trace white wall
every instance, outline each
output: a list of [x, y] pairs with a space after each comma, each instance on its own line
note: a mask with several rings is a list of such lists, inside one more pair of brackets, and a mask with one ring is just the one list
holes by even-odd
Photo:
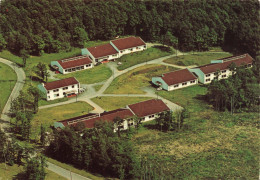
[[[64, 69], [64, 73], [62, 74], [67, 74], [73, 72], [79, 71], [92, 68], [94, 67], [92, 63], [91, 64], [87, 64], [81, 65], [85, 68], [83, 69], [81, 69], [81, 66], [74, 67], [70, 68]], [[72, 71], [73, 68], [75, 68], [75, 71]], [[69, 69], [71, 69], [71, 72], [69, 72]]]
[[[169, 86], [168, 87], [168, 91], [170, 91], [182, 88], [190, 86], [197, 84], [198, 84], [198, 78], [197, 80], [196, 78], [194, 83], [191, 83], [191, 81], [186, 81], [187, 84], [185, 85], [182, 84], [186, 82], [184, 82], [180, 83]], [[178, 87], [173, 87], [176, 85], [178, 85]]]
[[[204, 74], [204, 82], [203, 80], [204, 84], [208, 84], [211, 83], [212, 79], [213, 81], [215, 77], [217, 80], [217, 76], [213, 74], [216, 73], [215, 71], [214, 73]], [[228, 69], [224, 70], [221, 70], [220, 73], [219, 77], [218, 75], [218, 80], [225, 79], [229, 77], [231, 74], [232, 76], [232, 71], [231, 71]], [[227, 72], [222, 72], [225, 71]]]
[[[80, 84], [74, 84], [74, 88], [72, 87], [73, 85], [67, 86], [68, 88], [69, 89], [63, 90], [64, 87], [60, 88], [57, 89], [60, 91], [54, 92], [54, 90], [49, 90], [49, 94], [47, 90], [46, 98], [48, 100], [46, 101], [53, 100], [65, 97], [63, 94], [65, 92], [71, 91], [74, 90], [76, 91], [75, 94], [78, 94], [80, 86]], [[56, 95], [58, 94], [60, 95], [55, 97], [55, 95]]]
[[135, 47], [122, 50], [119, 51], [119, 57], [123, 56], [123, 55], [132, 53], [145, 50], [146, 48], [147, 50], [147, 48], [146, 44], [144, 48], [144, 46], [139, 46]]

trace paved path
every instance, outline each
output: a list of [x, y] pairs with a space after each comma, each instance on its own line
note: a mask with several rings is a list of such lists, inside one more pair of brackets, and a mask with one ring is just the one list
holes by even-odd
[[88, 178], [72, 172], [63, 168], [60, 167], [56, 165], [49, 162], [47, 162], [48, 167], [47, 167], [49, 170], [54, 172], [59, 175], [68, 179], [77, 180], [92, 180]]
[[2, 126], [1, 128], [3, 129], [7, 127], [10, 121], [10, 117], [8, 116], [11, 105], [11, 101], [17, 97], [18, 97], [20, 89], [21, 90], [22, 90], [25, 80], [26, 77], [24, 72], [22, 68], [17, 65], [17, 64], [2, 58], [0, 58], [0, 62], [5, 64], [12, 68], [15, 72], [17, 76], [17, 81], [8, 99], [1, 115], [1, 120]]

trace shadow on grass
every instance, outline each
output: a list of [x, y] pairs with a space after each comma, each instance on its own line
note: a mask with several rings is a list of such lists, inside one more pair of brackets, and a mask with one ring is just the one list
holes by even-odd
[[172, 49], [170, 47], [166, 46], [158, 45], [154, 45], [153, 47], [165, 52], [170, 52], [168, 53], [172, 52]]
[[12, 178], [14, 180], [26, 180], [27, 178], [25, 173], [23, 172], [21, 172], [19, 173]]

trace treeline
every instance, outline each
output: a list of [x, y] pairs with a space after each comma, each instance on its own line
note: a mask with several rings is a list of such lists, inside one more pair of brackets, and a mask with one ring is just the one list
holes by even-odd
[[229, 69], [233, 71], [233, 76], [231, 76], [227, 79], [222, 79], [219, 81], [216, 80], [211, 83], [208, 88], [207, 99], [215, 108], [216, 110], [223, 111], [228, 110], [232, 112], [238, 112], [242, 110], [253, 111], [258, 111], [259, 99], [259, 83], [260, 79], [259, 72], [259, 64], [254, 64], [254, 67], [251, 69], [246, 69], [242, 67], [237, 67], [233, 64]]
[[148, 1], [132, 0], [101, 0], [97, 1], [89, 0], [43, 0], [39, 1], [29, 0], [5, 0], [1, 2], [0, 31], [0, 49], [6, 48], [11, 51], [19, 54], [21, 50], [25, 50], [29, 53], [39, 55], [44, 52], [49, 53], [64, 50], [68, 51], [73, 47], [83, 47], [88, 40], [102, 40], [113, 39], [119, 35], [135, 35], [140, 36], [147, 41], [165, 41], [165, 38], [171, 38], [171, 44], [182, 50], [205, 50], [212, 46], [229, 46], [234, 47], [255, 56], [259, 46], [259, 29], [260, 29], [258, 16], [259, 8], [259, 4], [257, 0], [242, 1], [238, 0], [227, 1], [225, 0], [217, 0], [211, 1], [203, 0], [197, 1], [193, 0], [189, 1], [162, 1], [152, 0]]
[[59, 131], [54, 131], [54, 139], [51, 143], [48, 149], [48, 155], [60, 161], [67, 163], [72, 164], [78, 168], [93, 172], [100, 173], [106, 176], [116, 177], [122, 179], [134, 179], [140, 176], [140, 163], [134, 150], [132, 144], [130, 140], [127, 136], [121, 137], [117, 136], [117, 133], [114, 133], [114, 128], [113, 123], [100, 122], [95, 125], [95, 128], [89, 129], [84, 129], [81, 131], [76, 131], [73, 129], [67, 128], [63, 130]]

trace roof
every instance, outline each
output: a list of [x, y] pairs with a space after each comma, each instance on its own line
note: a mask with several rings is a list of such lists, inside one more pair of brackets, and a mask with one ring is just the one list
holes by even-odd
[[66, 59], [60, 60], [57, 62], [63, 67], [61, 68], [67, 69], [65, 68], [70, 68], [79, 66], [92, 63], [91, 58], [90, 60], [88, 56], [79, 56], [75, 57]]
[[[84, 123], [85, 127], [89, 128], [93, 128], [96, 122], [99, 121], [103, 120], [109, 122], [113, 122], [113, 121], [116, 117], [120, 117], [122, 119], [126, 119], [135, 115], [128, 109], [117, 109], [112, 111], [101, 113], [100, 115], [96, 114], [89, 114], [81, 116], [76, 117], [69, 119], [61, 121], [58, 122], [60, 122], [65, 126], [71, 125], [74, 126], [78, 123], [80, 122]], [[72, 124], [68, 123], [71, 122], [73, 121], [76, 123], [70, 123]]]
[[144, 41], [139, 37], [126, 37], [128, 38], [124, 38], [110, 41], [120, 50], [126, 49], [139, 46], [146, 45]]
[[44, 88], [45, 86], [46, 90], [50, 90], [59, 88], [64, 87], [71, 85], [78, 84], [79, 82], [75, 79], [77, 78], [71, 77], [69, 78], [63, 79], [51, 82], [45, 83], [44, 84]]
[[96, 58], [102, 57], [110, 55], [116, 54], [118, 53], [114, 47], [109, 43], [107, 44], [101, 45], [93, 47], [90, 47], [86, 49]]
[[151, 99], [153, 100], [149, 100], [134, 104], [129, 105], [129, 107], [138, 117], [142, 117], [158, 113], [165, 111], [171, 110], [169, 108], [162, 100], [158, 99]]
[[183, 70], [179, 70], [167, 73], [162, 75], [162, 79], [166, 82], [165, 83], [169, 85], [169, 86], [172, 85], [188, 81], [198, 79], [187, 69], [181, 69]]
[[242, 54], [244, 55], [234, 56], [228, 57], [221, 60], [225, 60], [224, 61], [223, 63], [209, 64], [198, 67], [199, 68], [200, 68], [203, 73], [206, 74], [210, 73], [215, 72], [218, 70], [221, 70], [228, 69], [230, 64], [233, 62], [237, 65], [235, 66], [241, 66], [243, 64], [251, 64], [253, 62], [253, 58], [248, 54]]

